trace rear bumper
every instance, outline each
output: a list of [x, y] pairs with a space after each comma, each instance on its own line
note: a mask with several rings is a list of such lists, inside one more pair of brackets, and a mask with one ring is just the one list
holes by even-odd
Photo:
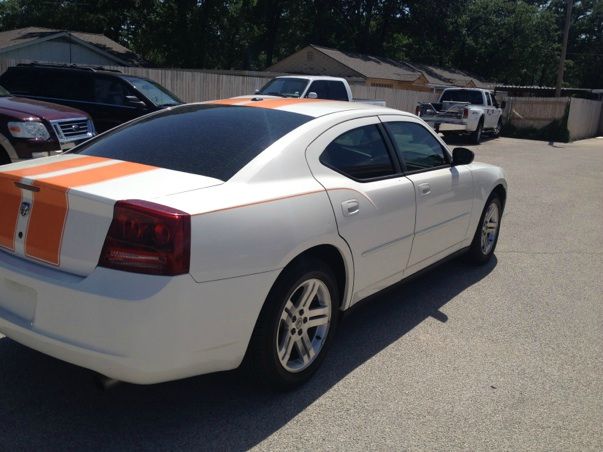
[[455, 131], [459, 132], [463, 132], [468, 131], [468, 125], [464, 123], [446, 122], [441, 122], [428, 119], [424, 119], [430, 127], [437, 131], [442, 132]]
[[236, 368], [241, 363], [263, 302], [279, 271], [198, 284], [189, 275], [162, 277], [135, 274], [99, 268], [85, 278], [78, 277], [22, 260], [0, 251], [0, 332], [22, 344], [62, 360], [90, 369], [119, 380], [142, 384], [156, 383], [206, 373]]

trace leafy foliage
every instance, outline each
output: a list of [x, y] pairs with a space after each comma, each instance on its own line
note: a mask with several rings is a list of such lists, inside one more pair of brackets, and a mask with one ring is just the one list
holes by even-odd
[[[280, 59], [311, 43], [352, 51], [456, 68], [468, 71], [489, 80], [517, 84], [553, 85], [556, 77], [565, 7], [564, 0], [232, 0], [0, 0], [0, 30], [34, 26], [103, 33], [134, 50], [154, 65], [196, 68], [237, 69], [264, 69]], [[570, 86], [603, 87], [603, 0], [579, 0], [574, 3], [565, 81]]]

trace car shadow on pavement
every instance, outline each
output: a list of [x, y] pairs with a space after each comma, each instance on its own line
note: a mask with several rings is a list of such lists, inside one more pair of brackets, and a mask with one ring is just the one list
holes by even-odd
[[47, 449], [56, 450], [94, 448], [98, 450], [151, 449], [249, 449], [282, 427], [358, 367], [396, 341], [429, 317], [445, 322], [448, 318], [439, 310], [456, 296], [488, 275], [497, 266], [495, 257], [485, 267], [471, 267], [458, 260], [453, 260], [414, 280], [389, 290], [354, 308], [343, 320], [329, 355], [310, 383], [291, 393], [272, 393], [260, 390], [247, 382], [239, 372], [227, 372], [150, 386], [123, 384], [106, 391], [97, 389], [91, 372], [35, 352], [6, 338], [0, 340], [0, 450]]

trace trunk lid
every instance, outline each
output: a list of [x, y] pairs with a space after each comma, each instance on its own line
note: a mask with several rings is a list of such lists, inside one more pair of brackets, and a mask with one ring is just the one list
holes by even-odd
[[113, 216], [113, 208], [117, 200], [138, 199], [149, 201], [175, 194], [221, 184], [220, 180], [203, 176], [118, 160], [72, 154], [3, 166], [0, 170], [0, 249], [21, 257], [72, 273], [84, 276], [92, 272], [97, 265], [102, 247]]

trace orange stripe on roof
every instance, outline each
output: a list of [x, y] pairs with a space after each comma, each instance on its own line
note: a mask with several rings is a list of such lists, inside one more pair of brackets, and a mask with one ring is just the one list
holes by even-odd
[[34, 200], [26, 240], [26, 255], [56, 265], [60, 265], [60, 254], [63, 234], [68, 211], [68, 190], [80, 186], [107, 181], [121, 177], [128, 176], [157, 169], [156, 167], [128, 162], [120, 162], [115, 164], [72, 173], [64, 175], [45, 178], [34, 181], [35, 186], [40, 187], [40, 191], [34, 193]]
[[302, 103], [306, 103], [325, 102], [321, 99], [293, 98], [285, 98], [283, 99], [264, 99], [260, 101], [257, 101], [246, 104], [246, 106], [264, 108], [270, 109], [274, 109], [290, 105], [293, 105]]
[[7, 248], [14, 252], [15, 249], [14, 236], [18, 218], [21, 201], [21, 190], [15, 186], [13, 178], [10, 177], [6, 178], [0, 178], [0, 246]]
[[251, 102], [251, 98], [226, 98], [228, 99], [213, 100], [215, 101], [207, 102], [211, 104], [228, 105], [234, 105], [241, 104], [243, 105], [249, 102]]
[[255, 98], [260, 100], [252, 100], [252, 98], [230, 98], [208, 102], [212, 104], [225, 105], [237, 105], [272, 109], [295, 104], [314, 102], [324, 102], [324, 99], [292, 98], [280, 98], [276, 99], [272, 98], [262, 98], [260, 94]]
[[89, 156], [80, 156], [82, 157], [57, 161], [55, 162], [46, 164], [42, 164], [21, 169], [14, 170], [4, 173], [19, 177], [25, 177], [57, 171], [71, 169], [105, 161], [109, 159], [101, 157]]

